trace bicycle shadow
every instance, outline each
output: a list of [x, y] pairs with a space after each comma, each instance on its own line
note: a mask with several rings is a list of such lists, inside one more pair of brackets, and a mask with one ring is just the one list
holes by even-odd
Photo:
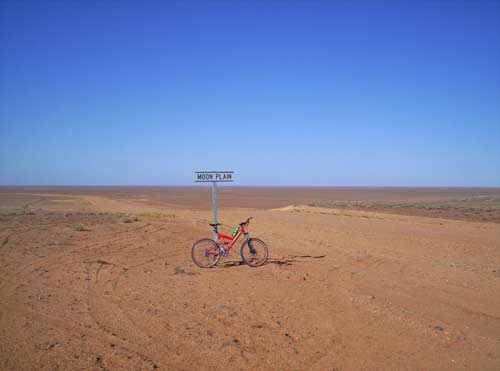
[[[306, 259], [321, 259], [326, 257], [326, 255], [316, 255], [318, 256], [310, 255], [290, 255], [284, 257], [276, 258], [270, 257], [265, 265], [271, 264], [275, 264], [279, 266], [289, 266], [294, 264], [298, 262], [304, 262], [309, 261]], [[246, 264], [241, 260], [228, 260], [217, 266], [223, 268], [227, 268], [241, 266]]]

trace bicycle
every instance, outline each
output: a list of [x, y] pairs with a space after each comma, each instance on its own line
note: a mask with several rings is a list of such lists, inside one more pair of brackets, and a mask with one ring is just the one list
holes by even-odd
[[212, 224], [208, 224], [212, 227], [218, 238], [218, 243], [211, 239], [202, 239], [198, 241], [193, 245], [191, 253], [193, 262], [198, 266], [202, 268], [208, 268], [216, 266], [219, 262], [222, 256], [227, 256], [239, 237], [243, 234], [246, 239], [241, 246], [240, 252], [243, 262], [252, 267], [256, 267], [264, 265], [268, 258], [268, 248], [262, 240], [250, 237], [247, 229], [252, 217], [249, 217], [247, 220], [239, 224], [233, 231], [231, 236], [219, 233], [218, 227], [221, 223]]

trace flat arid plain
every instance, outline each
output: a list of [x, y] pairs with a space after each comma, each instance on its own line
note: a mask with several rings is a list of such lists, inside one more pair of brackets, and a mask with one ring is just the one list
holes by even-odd
[[238, 244], [216, 269], [200, 269], [191, 262], [190, 246], [199, 238], [210, 237], [211, 198], [210, 187], [1, 187], [0, 192], [0, 370], [458, 370], [500, 370], [500, 189], [219, 187], [219, 217], [223, 232], [229, 233], [234, 225], [252, 215], [250, 235], [263, 239], [271, 249], [268, 264], [256, 269], [241, 264]]

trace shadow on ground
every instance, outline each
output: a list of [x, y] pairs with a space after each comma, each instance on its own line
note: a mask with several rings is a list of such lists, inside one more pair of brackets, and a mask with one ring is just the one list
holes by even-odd
[[[327, 256], [325, 255], [320, 255], [316, 256], [308, 255], [291, 255], [286, 257], [274, 258], [269, 258], [266, 264], [287, 265], [293, 265], [294, 263], [307, 261], [303, 259], [321, 259]], [[246, 264], [241, 260], [233, 260], [231, 261], [227, 261], [217, 266], [221, 268], [226, 268], [244, 265]]]

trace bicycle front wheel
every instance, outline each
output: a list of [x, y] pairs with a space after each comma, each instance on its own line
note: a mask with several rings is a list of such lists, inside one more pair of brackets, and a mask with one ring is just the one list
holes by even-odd
[[241, 256], [243, 261], [248, 265], [252, 267], [256, 267], [261, 266], [267, 262], [268, 256], [268, 248], [265, 243], [261, 240], [256, 238], [250, 238], [243, 243], [241, 247]]
[[220, 250], [219, 246], [211, 239], [201, 239], [193, 245], [191, 254], [193, 262], [198, 266], [202, 268], [209, 268], [215, 266], [219, 261], [221, 257]]

